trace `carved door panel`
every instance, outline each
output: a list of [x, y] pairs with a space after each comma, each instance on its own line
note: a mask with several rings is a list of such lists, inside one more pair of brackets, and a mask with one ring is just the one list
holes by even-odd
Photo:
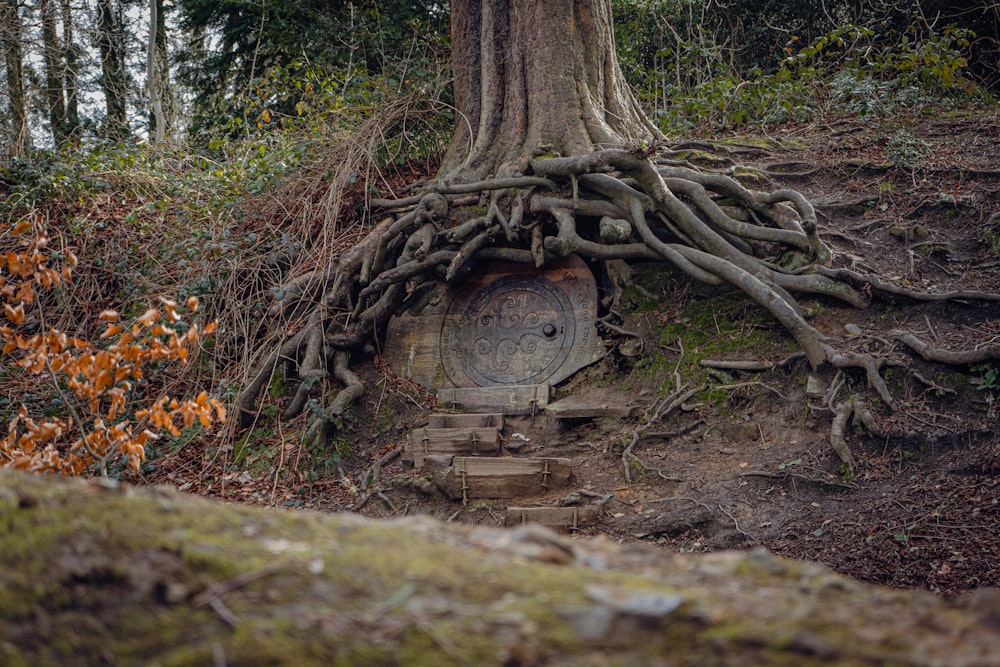
[[[442, 329], [441, 354], [449, 379], [457, 384], [466, 376], [479, 386], [543, 383], [564, 363], [571, 352], [575, 336], [576, 322], [568, 297], [550, 281], [540, 276], [508, 276], [494, 281], [479, 290], [459, 314], [449, 311]], [[463, 305], [454, 301], [452, 307]]]
[[474, 281], [452, 299], [441, 327], [440, 353], [446, 376], [455, 386], [480, 386], [553, 383], [560, 381], [594, 359], [595, 344], [596, 290], [588, 269], [581, 260], [574, 258], [553, 269], [506, 274], [503, 267], [487, 267], [480, 280]]
[[593, 275], [584, 261], [573, 256], [539, 270], [529, 265], [494, 263], [482, 265], [464, 283], [440, 287], [422, 313], [392, 318], [386, 337], [385, 357], [397, 373], [435, 390], [450, 386], [463, 387], [544, 384], [556, 384], [602, 356], [604, 349], [595, 327], [597, 312], [597, 291]]

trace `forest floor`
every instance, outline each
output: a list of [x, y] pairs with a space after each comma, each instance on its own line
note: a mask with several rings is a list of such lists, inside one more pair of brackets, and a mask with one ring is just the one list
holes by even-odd
[[[699, 287], [656, 264], [640, 265], [621, 303], [619, 327], [637, 336], [607, 337], [609, 355], [554, 389], [555, 396], [583, 395], [636, 408], [629, 419], [596, 418], [560, 422], [546, 415], [508, 420], [503, 438], [528, 439], [522, 453], [567, 457], [575, 464], [573, 486], [544, 500], [551, 503], [579, 488], [608, 498], [599, 524], [581, 531], [617, 541], [651, 541], [666, 550], [695, 552], [763, 546], [782, 556], [819, 561], [858, 579], [949, 594], [1000, 583], [1000, 427], [995, 399], [1000, 399], [1000, 363], [950, 367], [924, 362], [895, 341], [892, 331], [906, 328], [938, 347], [957, 350], [1000, 341], [1000, 305], [971, 302], [923, 303], [877, 297], [862, 311], [825, 300], [807, 300], [815, 326], [845, 349], [869, 350], [893, 360], [883, 373], [901, 408], [895, 414], [871, 399], [862, 375], [848, 374], [839, 398], [861, 391], [870, 403], [883, 438], [853, 432], [847, 437], [858, 467], [848, 476], [830, 445], [831, 413], [812, 392], [805, 361], [763, 372], [710, 372], [699, 364], [702, 359], [781, 360], [794, 351], [791, 337], [757, 307], [729, 289]], [[743, 174], [760, 178], [759, 189], [798, 188], [817, 206], [825, 240], [839, 252], [857, 257], [859, 270], [928, 291], [964, 289], [1000, 292], [1000, 118], [994, 110], [879, 123], [862, 119], [773, 128], [769, 133], [692, 141], [671, 147], [696, 165], [719, 156]], [[335, 511], [358, 511], [371, 516], [431, 515], [456, 522], [503, 525], [504, 502], [471, 502], [466, 507], [426, 488], [417, 472], [399, 456], [379, 470], [374, 488], [367, 486], [373, 462], [400, 447], [433, 407], [433, 395], [396, 376], [376, 359], [360, 369], [369, 390], [329, 452], [311, 451], [298, 441], [300, 422], [265, 424], [234, 444], [193, 443], [159, 460], [144, 480], [236, 502]], [[644, 414], [661, 396], [705, 383], [710, 385], [661, 422], [646, 425]], [[627, 483], [622, 455], [635, 429], [650, 426], [635, 446]], [[831, 382], [831, 373], [813, 380]]]

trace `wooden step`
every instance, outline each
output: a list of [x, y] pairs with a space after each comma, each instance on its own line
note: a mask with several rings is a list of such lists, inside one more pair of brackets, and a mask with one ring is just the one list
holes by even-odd
[[432, 429], [449, 428], [475, 428], [492, 427], [502, 430], [504, 425], [503, 413], [477, 413], [471, 414], [441, 413], [429, 415], [427, 427]]
[[521, 525], [527, 523], [539, 523], [560, 530], [574, 532], [584, 527], [597, 523], [600, 515], [600, 508], [593, 506], [554, 507], [546, 506], [517, 507], [507, 507], [506, 522], [507, 527]]
[[546, 413], [559, 419], [598, 418], [602, 417], [625, 418], [629, 417], [636, 411], [635, 407], [613, 402], [605, 399], [596, 399], [589, 397], [582, 397], [570, 396], [548, 404], [545, 408]]
[[435, 481], [439, 487], [453, 499], [508, 498], [540, 495], [567, 485], [572, 475], [571, 460], [563, 458], [549, 458], [473, 457], [455, 456], [450, 465]]
[[496, 455], [500, 453], [500, 440], [498, 427], [491, 426], [474, 428], [432, 428], [426, 427], [415, 430], [410, 434], [408, 450], [416, 468], [422, 468], [426, 456], [445, 455]]
[[546, 383], [539, 385], [513, 385], [478, 387], [457, 387], [441, 389], [436, 396], [439, 405], [469, 412], [500, 412], [506, 415], [535, 415], [548, 405], [550, 388]]

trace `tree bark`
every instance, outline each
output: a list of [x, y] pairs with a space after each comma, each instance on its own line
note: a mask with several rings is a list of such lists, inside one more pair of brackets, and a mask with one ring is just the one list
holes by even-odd
[[24, 84], [23, 67], [22, 29], [17, 0], [0, 0], [0, 42], [3, 46], [10, 118], [10, 141], [8, 150], [11, 157], [20, 157], [25, 153], [30, 138], [27, 119], [27, 104]]
[[107, 137], [116, 140], [125, 140], [130, 134], [127, 118], [127, 104], [128, 82], [125, 60], [125, 52], [123, 19], [120, 4], [112, 0], [97, 0], [97, 39], [101, 60], [101, 71], [100, 84], [105, 97], [106, 112], [105, 133]]
[[78, 86], [80, 48], [75, 44], [74, 29], [74, 19], [70, 0], [61, 0], [63, 57], [64, 65], [64, 86], [66, 101], [66, 114], [65, 119], [67, 135], [71, 140], [79, 135], [80, 128], [80, 120]]
[[164, 109], [164, 103], [165, 73], [167, 65], [166, 56], [166, 41], [163, 0], [150, 0], [150, 26], [147, 47], [147, 87], [150, 100], [150, 138], [153, 143], [159, 144], [164, 141], [166, 134], [166, 117]]
[[63, 55], [64, 51], [59, 42], [56, 27], [56, 8], [53, 0], [40, 0], [43, 58], [45, 69], [45, 77], [46, 85], [45, 96], [50, 127], [55, 145], [60, 146], [67, 140], [66, 111], [65, 92], [63, 88], [63, 78], [64, 66]]
[[575, 156], [598, 149], [651, 141], [659, 133], [645, 117], [625, 82], [615, 54], [610, 0], [467, 0], [451, 2], [452, 61], [457, 114], [456, 131], [441, 170], [447, 180], [475, 181], [490, 175], [505, 176], [524, 170], [529, 159], [541, 152]]
[[669, 553], [655, 547], [565, 538], [531, 524], [508, 531], [457, 526], [424, 518], [378, 522], [351, 515], [265, 510], [200, 499], [163, 489], [140, 489], [0, 471], [0, 663], [16, 665], [170, 664], [291, 665], [789, 665], [990, 665], [1000, 656], [997, 595], [984, 591], [960, 607], [922, 592], [893, 591], [849, 580], [813, 563], [781, 560], [762, 550], [698, 555]]

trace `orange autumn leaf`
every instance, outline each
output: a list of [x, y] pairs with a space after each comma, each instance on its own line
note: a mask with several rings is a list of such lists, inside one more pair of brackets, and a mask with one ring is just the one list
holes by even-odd
[[114, 324], [110, 324], [106, 329], [101, 335], [100, 338], [105, 339], [120, 333], [124, 331], [124, 327]]
[[154, 308], [150, 308], [136, 321], [143, 326], [151, 327], [160, 316], [160, 311]]
[[15, 307], [5, 303], [4, 307], [5, 315], [14, 325], [19, 325], [24, 322], [25, 315], [23, 307], [23, 304], [19, 304]]

